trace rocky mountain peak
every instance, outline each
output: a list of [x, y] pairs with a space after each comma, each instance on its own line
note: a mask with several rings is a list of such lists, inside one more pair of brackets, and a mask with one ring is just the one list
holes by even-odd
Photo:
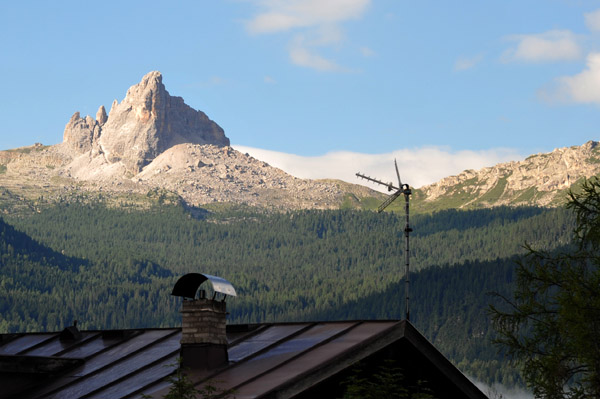
[[65, 127], [64, 142], [79, 154], [96, 149], [98, 154], [102, 154], [109, 163], [122, 163], [126, 170], [133, 174], [139, 173], [143, 168], [164, 151], [176, 145], [184, 143], [199, 144], [211, 144], [219, 146], [228, 146], [230, 142], [221, 127], [207, 117], [205, 113], [195, 110], [186, 104], [182, 98], [170, 95], [162, 82], [162, 74], [156, 70], [144, 75], [141, 82], [129, 88], [125, 97], [121, 102], [114, 101], [108, 117], [103, 105], [99, 108], [95, 121], [92, 117], [81, 118], [77, 112]]
[[98, 110], [96, 116], [96, 120], [97, 120], [99, 125], [101, 126], [105, 124], [108, 118], [106, 112], [105, 107], [102, 105], [101, 105]]
[[84, 118], [81, 117], [79, 112], [75, 112], [66, 125], [63, 135], [63, 140], [71, 149], [80, 154], [85, 153], [92, 150], [94, 142], [98, 139], [101, 128], [98, 122], [88, 115]]
[[488, 207], [502, 205], [521, 205], [554, 206], [564, 203], [567, 191], [583, 179], [600, 175], [600, 147], [597, 141], [589, 141], [583, 145], [555, 149], [551, 152], [532, 155], [521, 161], [515, 161], [499, 164], [479, 170], [467, 170], [455, 176], [449, 176], [435, 183], [416, 190], [416, 194], [422, 201], [422, 209], [431, 210], [445, 209], [449, 207], [466, 208]]

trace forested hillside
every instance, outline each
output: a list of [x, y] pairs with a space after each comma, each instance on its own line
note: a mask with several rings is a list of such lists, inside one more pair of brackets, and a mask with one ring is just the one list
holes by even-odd
[[[185, 272], [202, 272], [222, 276], [234, 284], [239, 296], [229, 302], [230, 322], [293, 321], [317, 319], [403, 318], [403, 283], [404, 219], [402, 215], [352, 211], [302, 211], [268, 214], [246, 210], [211, 213], [169, 205], [158, 206], [146, 211], [108, 208], [104, 205], [59, 205], [36, 213], [8, 216], [1, 222], [0, 313], [0, 332], [58, 330], [77, 319], [82, 328], [127, 328], [145, 326], [177, 326], [180, 322], [178, 298], [169, 296], [174, 281]], [[489, 302], [486, 291], [509, 291], [512, 278], [512, 256], [523, 252], [522, 244], [526, 241], [538, 248], [554, 248], [566, 244], [573, 227], [572, 216], [563, 209], [517, 208], [496, 208], [476, 211], [445, 211], [430, 215], [416, 215], [411, 222], [414, 232], [411, 236], [411, 266], [414, 271], [412, 292], [412, 320], [447, 356], [470, 372], [489, 382], [499, 380], [510, 383], [514, 378], [498, 360], [488, 339], [490, 335], [485, 308]]]
[[[479, 380], [489, 383], [499, 383], [509, 386], [522, 384], [522, 380], [516, 371], [503, 356], [498, 353], [499, 348], [490, 343], [495, 333], [489, 322], [488, 313], [489, 304], [498, 302], [498, 298], [491, 293], [508, 295], [512, 289], [514, 266], [515, 259], [509, 258], [485, 262], [471, 261], [451, 266], [435, 266], [422, 270], [411, 275], [410, 294], [410, 313], [411, 321], [431, 342], [466, 374]], [[384, 293], [372, 294], [358, 300], [351, 301], [331, 311], [315, 315], [315, 319], [393, 319], [400, 309], [404, 310], [404, 282], [393, 283]]]

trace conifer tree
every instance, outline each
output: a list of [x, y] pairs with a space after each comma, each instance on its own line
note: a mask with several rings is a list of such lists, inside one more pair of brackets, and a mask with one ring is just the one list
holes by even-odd
[[570, 191], [567, 207], [575, 212], [577, 222], [572, 245], [568, 251], [558, 253], [535, 250], [529, 246], [527, 255], [517, 265], [515, 290], [512, 298], [504, 297], [506, 308], [491, 307], [494, 326], [499, 334], [497, 341], [520, 366], [525, 380], [537, 398], [600, 398], [600, 180], [595, 178], [584, 182], [578, 192]]

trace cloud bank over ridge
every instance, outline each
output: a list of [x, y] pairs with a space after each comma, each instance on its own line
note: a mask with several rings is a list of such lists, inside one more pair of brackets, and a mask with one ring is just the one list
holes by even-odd
[[397, 182], [393, 161], [397, 160], [403, 182], [416, 188], [433, 183], [445, 177], [457, 174], [467, 169], [478, 169], [504, 162], [522, 160], [523, 156], [513, 149], [501, 148], [479, 151], [464, 150], [455, 152], [443, 147], [425, 147], [414, 149], [401, 149], [379, 154], [368, 154], [345, 151], [336, 151], [317, 156], [303, 156], [233, 144], [233, 148], [277, 167], [292, 175], [301, 178], [318, 179], [329, 178], [338, 179], [351, 183], [362, 184], [381, 191], [385, 191], [385, 187], [379, 187], [358, 178], [354, 175], [358, 172], [377, 178], [386, 182]]

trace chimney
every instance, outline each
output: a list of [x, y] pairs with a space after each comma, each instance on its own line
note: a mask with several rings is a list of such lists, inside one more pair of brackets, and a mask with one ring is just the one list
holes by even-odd
[[[182, 308], [182, 329], [181, 350], [182, 366], [191, 369], [212, 369], [228, 363], [226, 328], [226, 296], [236, 296], [234, 288], [226, 279], [205, 274], [191, 273], [183, 276], [177, 281], [173, 289], [172, 295], [184, 297]], [[214, 292], [212, 299], [205, 298], [205, 290], [199, 291], [199, 298], [195, 298], [199, 286], [207, 280], [212, 284]], [[223, 299], [217, 300], [217, 294]]]

